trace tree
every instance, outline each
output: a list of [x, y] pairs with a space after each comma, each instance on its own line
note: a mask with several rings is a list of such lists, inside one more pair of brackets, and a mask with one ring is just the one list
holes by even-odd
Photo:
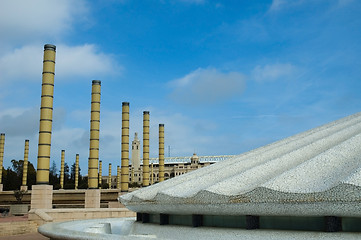
[[19, 177], [17, 175], [15, 171], [14, 171], [9, 167], [8, 167], [5, 172], [4, 177], [5, 177], [3, 183], [4, 187], [3, 185], [4, 190], [8, 191], [11, 190], [16, 190], [20, 188], [20, 186], [21, 182]]
[[60, 187], [59, 178], [57, 174], [57, 169], [55, 161], [53, 161], [52, 164], [51, 168], [49, 170], [49, 183], [51, 186], [52, 184], [54, 189], [59, 189]]
[[52, 163], [52, 165], [49, 170], [49, 174], [53, 176], [57, 177], [57, 173], [56, 175], [57, 169], [56, 164], [54, 160]]
[[[9, 166], [7, 169], [3, 169], [3, 174], [4, 190], [19, 190], [21, 185], [22, 185], [22, 180], [23, 172], [24, 162], [25, 161], [21, 160], [18, 161], [14, 159], [12, 160], [11, 161], [12, 165], [11, 169]], [[33, 165], [29, 160], [28, 162], [27, 183], [28, 188], [31, 189], [31, 186], [36, 184], [36, 171]]]
[[70, 169], [67, 163], [65, 161], [64, 166], [64, 184], [70, 181]]
[[79, 182], [78, 189], [87, 189], [88, 187], [88, 178], [87, 176], [85, 177], [81, 177], [79, 178]]
[[[75, 181], [75, 177], [76, 167], [76, 163], [74, 162], [71, 166], [71, 170], [70, 177], [71, 181]], [[79, 173], [80, 171], [80, 166], [79, 168]]]
[[15, 172], [18, 177], [22, 176], [24, 161], [22, 160], [16, 161], [18, 160], [13, 159], [11, 160], [12, 166], [12, 168], [14, 172]]
[[32, 188], [32, 185], [35, 185], [36, 183], [36, 171], [33, 164], [29, 161], [28, 162], [28, 166], [27, 181], [27, 185], [29, 190], [33, 189]]

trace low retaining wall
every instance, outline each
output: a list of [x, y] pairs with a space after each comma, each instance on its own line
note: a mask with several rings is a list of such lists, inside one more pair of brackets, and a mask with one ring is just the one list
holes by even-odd
[[108, 218], [136, 217], [136, 213], [129, 210], [125, 208], [90, 208], [86, 209], [42, 209], [30, 210], [28, 217], [28, 219], [35, 222], [40, 225], [50, 222], [59, 222], [77, 220], [85, 219]]

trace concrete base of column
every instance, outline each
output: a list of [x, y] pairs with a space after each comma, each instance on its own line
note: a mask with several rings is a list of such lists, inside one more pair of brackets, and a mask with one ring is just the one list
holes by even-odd
[[28, 190], [28, 186], [21, 186], [20, 189], [22, 191], [27, 191]]
[[0, 184], [0, 192], [4, 191], [3, 190], [3, 184]]
[[101, 189], [89, 189], [85, 191], [85, 208], [100, 208], [100, 207]]
[[34, 185], [32, 186], [31, 197], [31, 209], [52, 209], [53, 191], [53, 186], [51, 185]]

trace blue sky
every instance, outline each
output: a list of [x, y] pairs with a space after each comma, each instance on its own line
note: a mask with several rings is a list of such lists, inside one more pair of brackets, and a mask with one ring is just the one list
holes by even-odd
[[130, 101], [131, 140], [136, 131], [142, 137], [142, 111], [149, 110], [151, 115], [151, 158], [158, 155], [158, 123], [165, 123], [165, 145], [171, 148], [170, 156], [190, 156], [194, 151], [199, 155], [215, 155], [238, 154], [360, 111], [361, 107], [361, 60], [361, 2], [354, 0], [310, 0], [224, 1], [202, 0], [160, 0], [138, 1], [122, 0], [96, 1], [2, 0], [0, 4], [0, 131], [6, 134], [4, 167], [9, 166], [11, 159], [23, 159], [24, 139], [30, 139], [30, 161], [36, 165], [41, 85], [43, 45], [49, 43], [57, 45], [52, 146], [51, 158], [59, 167], [61, 150], [66, 149], [66, 161], [70, 166], [75, 160], [75, 154], [80, 153], [82, 174], [86, 174], [88, 162], [91, 79], [102, 80], [100, 157], [105, 167], [111, 162], [113, 166], [120, 165], [121, 102]]

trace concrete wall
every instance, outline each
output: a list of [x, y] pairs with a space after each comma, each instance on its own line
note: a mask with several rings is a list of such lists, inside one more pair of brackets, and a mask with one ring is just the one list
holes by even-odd
[[28, 217], [28, 219], [35, 222], [39, 225], [49, 222], [57, 222], [77, 220], [85, 219], [108, 218], [136, 217], [136, 213], [129, 210], [125, 208], [102, 208], [94, 209], [96, 208], [91, 209], [44, 209], [30, 210]]

